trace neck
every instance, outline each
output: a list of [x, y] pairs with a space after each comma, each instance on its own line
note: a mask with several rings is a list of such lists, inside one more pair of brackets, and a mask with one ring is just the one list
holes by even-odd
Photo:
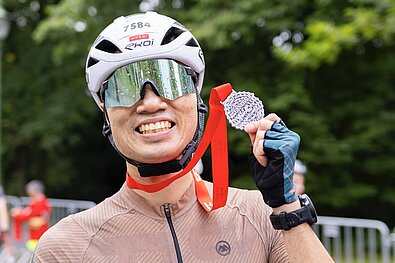
[[[135, 192], [139, 195], [144, 198], [149, 202], [154, 205], [162, 205], [168, 203], [175, 203], [182, 198], [185, 193], [190, 186], [193, 181], [193, 176], [191, 172], [190, 172], [178, 179], [173, 182], [165, 188], [157, 192], [150, 193], [140, 190], [134, 189], [130, 189]], [[144, 178], [140, 176], [136, 167], [127, 163], [127, 170], [129, 175], [135, 180], [140, 183], [145, 184], [152, 184], [157, 183], [175, 175], [176, 173], [168, 174], [159, 176], [155, 176]]]

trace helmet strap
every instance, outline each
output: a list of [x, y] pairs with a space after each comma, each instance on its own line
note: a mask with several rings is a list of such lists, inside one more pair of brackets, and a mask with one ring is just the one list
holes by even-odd
[[112, 132], [110, 126], [108, 117], [106, 109], [104, 109], [103, 114], [104, 121], [103, 123], [102, 134], [108, 139], [110, 143], [119, 155], [129, 163], [136, 166], [138, 165], [138, 163], [122, 154], [115, 144], [115, 143], [112, 136]]

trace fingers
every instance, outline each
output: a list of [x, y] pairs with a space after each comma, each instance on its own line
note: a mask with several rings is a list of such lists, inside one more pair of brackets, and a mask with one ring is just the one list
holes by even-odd
[[259, 130], [256, 134], [256, 138], [253, 144], [253, 152], [255, 156], [260, 156], [265, 154], [263, 149], [263, 145], [265, 133], [265, 131]]
[[259, 130], [260, 131], [264, 131], [268, 130], [272, 126], [274, 122], [266, 119], [263, 119], [258, 121], [252, 122], [246, 125], [244, 129], [248, 134], [250, 138], [252, 145], [257, 140], [256, 136]]
[[248, 133], [251, 141], [251, 144], [255, 144], [254, 143], [256, 139], [255, 137], [258, 130], [269, 130], [273, 124], [274, 122], [278, 122], [281, 121], [281, 117], [280, 119], [276, 114], [272, 113], [268, 114], [265, 118], [258, 121], [252, 122], [246, 125], [244, 129], [245, 132]]
[[266, 166], [268, 161], [267, 156], [266, 158], [263, 145], [264, 143], [264, 137], [266, 132], [262, 130], [258, 130], [258, 131], [256, 134], [256, 138], [253, 144], [253, 153], [258, 162], [263, 166]]
[[254, 133], [259, 129], [263, 130], [267, 130], [270, 129], [273, 123], [281, 121], [281, 117], [280, 119], [276, 114], [272, 113], [268, 115], [265, 118], [258, 121], [252, 122], [246, 125], [244, 129], [246, 133]]
[[244, 129], [248, 134], [250, 138], [253, 149], [253, 153], [255, 157], [261, 165], [266, 166], [268, 161], [267, 156], [266, 158], [263, 145], [264, 143], [264, 139], [266, 131], [272, 127], [273, 123], [281, 121], [281, 120], [276, 114], [272, 113], [264, 118], [258, 121], [252, 122], [246, 125]]
[[281, 119], [278, 115], [274, 113], [271, 113], [267, 115], [264, 119], [267, 119], [273, 122], [280, 122], [281, 120]]

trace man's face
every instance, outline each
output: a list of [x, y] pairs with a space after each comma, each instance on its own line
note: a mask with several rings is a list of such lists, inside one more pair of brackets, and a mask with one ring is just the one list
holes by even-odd
[[111, 127], [112, 134], [117, 148], [126, 156], [131, 159], [144, 163], [159, 163], [179, 158], [184, 148], [192, 139], [196, 129], [197, 123], [197, 115], [196, 94], [187, 94], [171, 100], [158, 96], [153, 92], [151, 86], [147, 84], [144, 99], [139, 101], [134, 105], [130, 107], [114, 107], [107, 109]]

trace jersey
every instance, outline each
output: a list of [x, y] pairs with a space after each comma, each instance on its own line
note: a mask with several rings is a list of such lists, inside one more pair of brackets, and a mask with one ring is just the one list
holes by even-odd
[[[281, 231], [274, 230], [270, 222], [269, 217], [271, 210], [263, 201], [259, 191], [242, 190], [234, 188], [229, 188], [227, 204], [223, 207], [208, 213], [201, 206], [197, 200], [193, 183], [178, 202], [155, 207], [124, 184], [116, 194], [92, 208], [64, 218], [46, 232], [39, 241], [32, 262], [77, 262], [92, 263], [104, 262], [108, 263], [123, 262], [233, 262], [289, 262]], [[212, 194], [212, 183], [205, 182], [208, 189]]]

